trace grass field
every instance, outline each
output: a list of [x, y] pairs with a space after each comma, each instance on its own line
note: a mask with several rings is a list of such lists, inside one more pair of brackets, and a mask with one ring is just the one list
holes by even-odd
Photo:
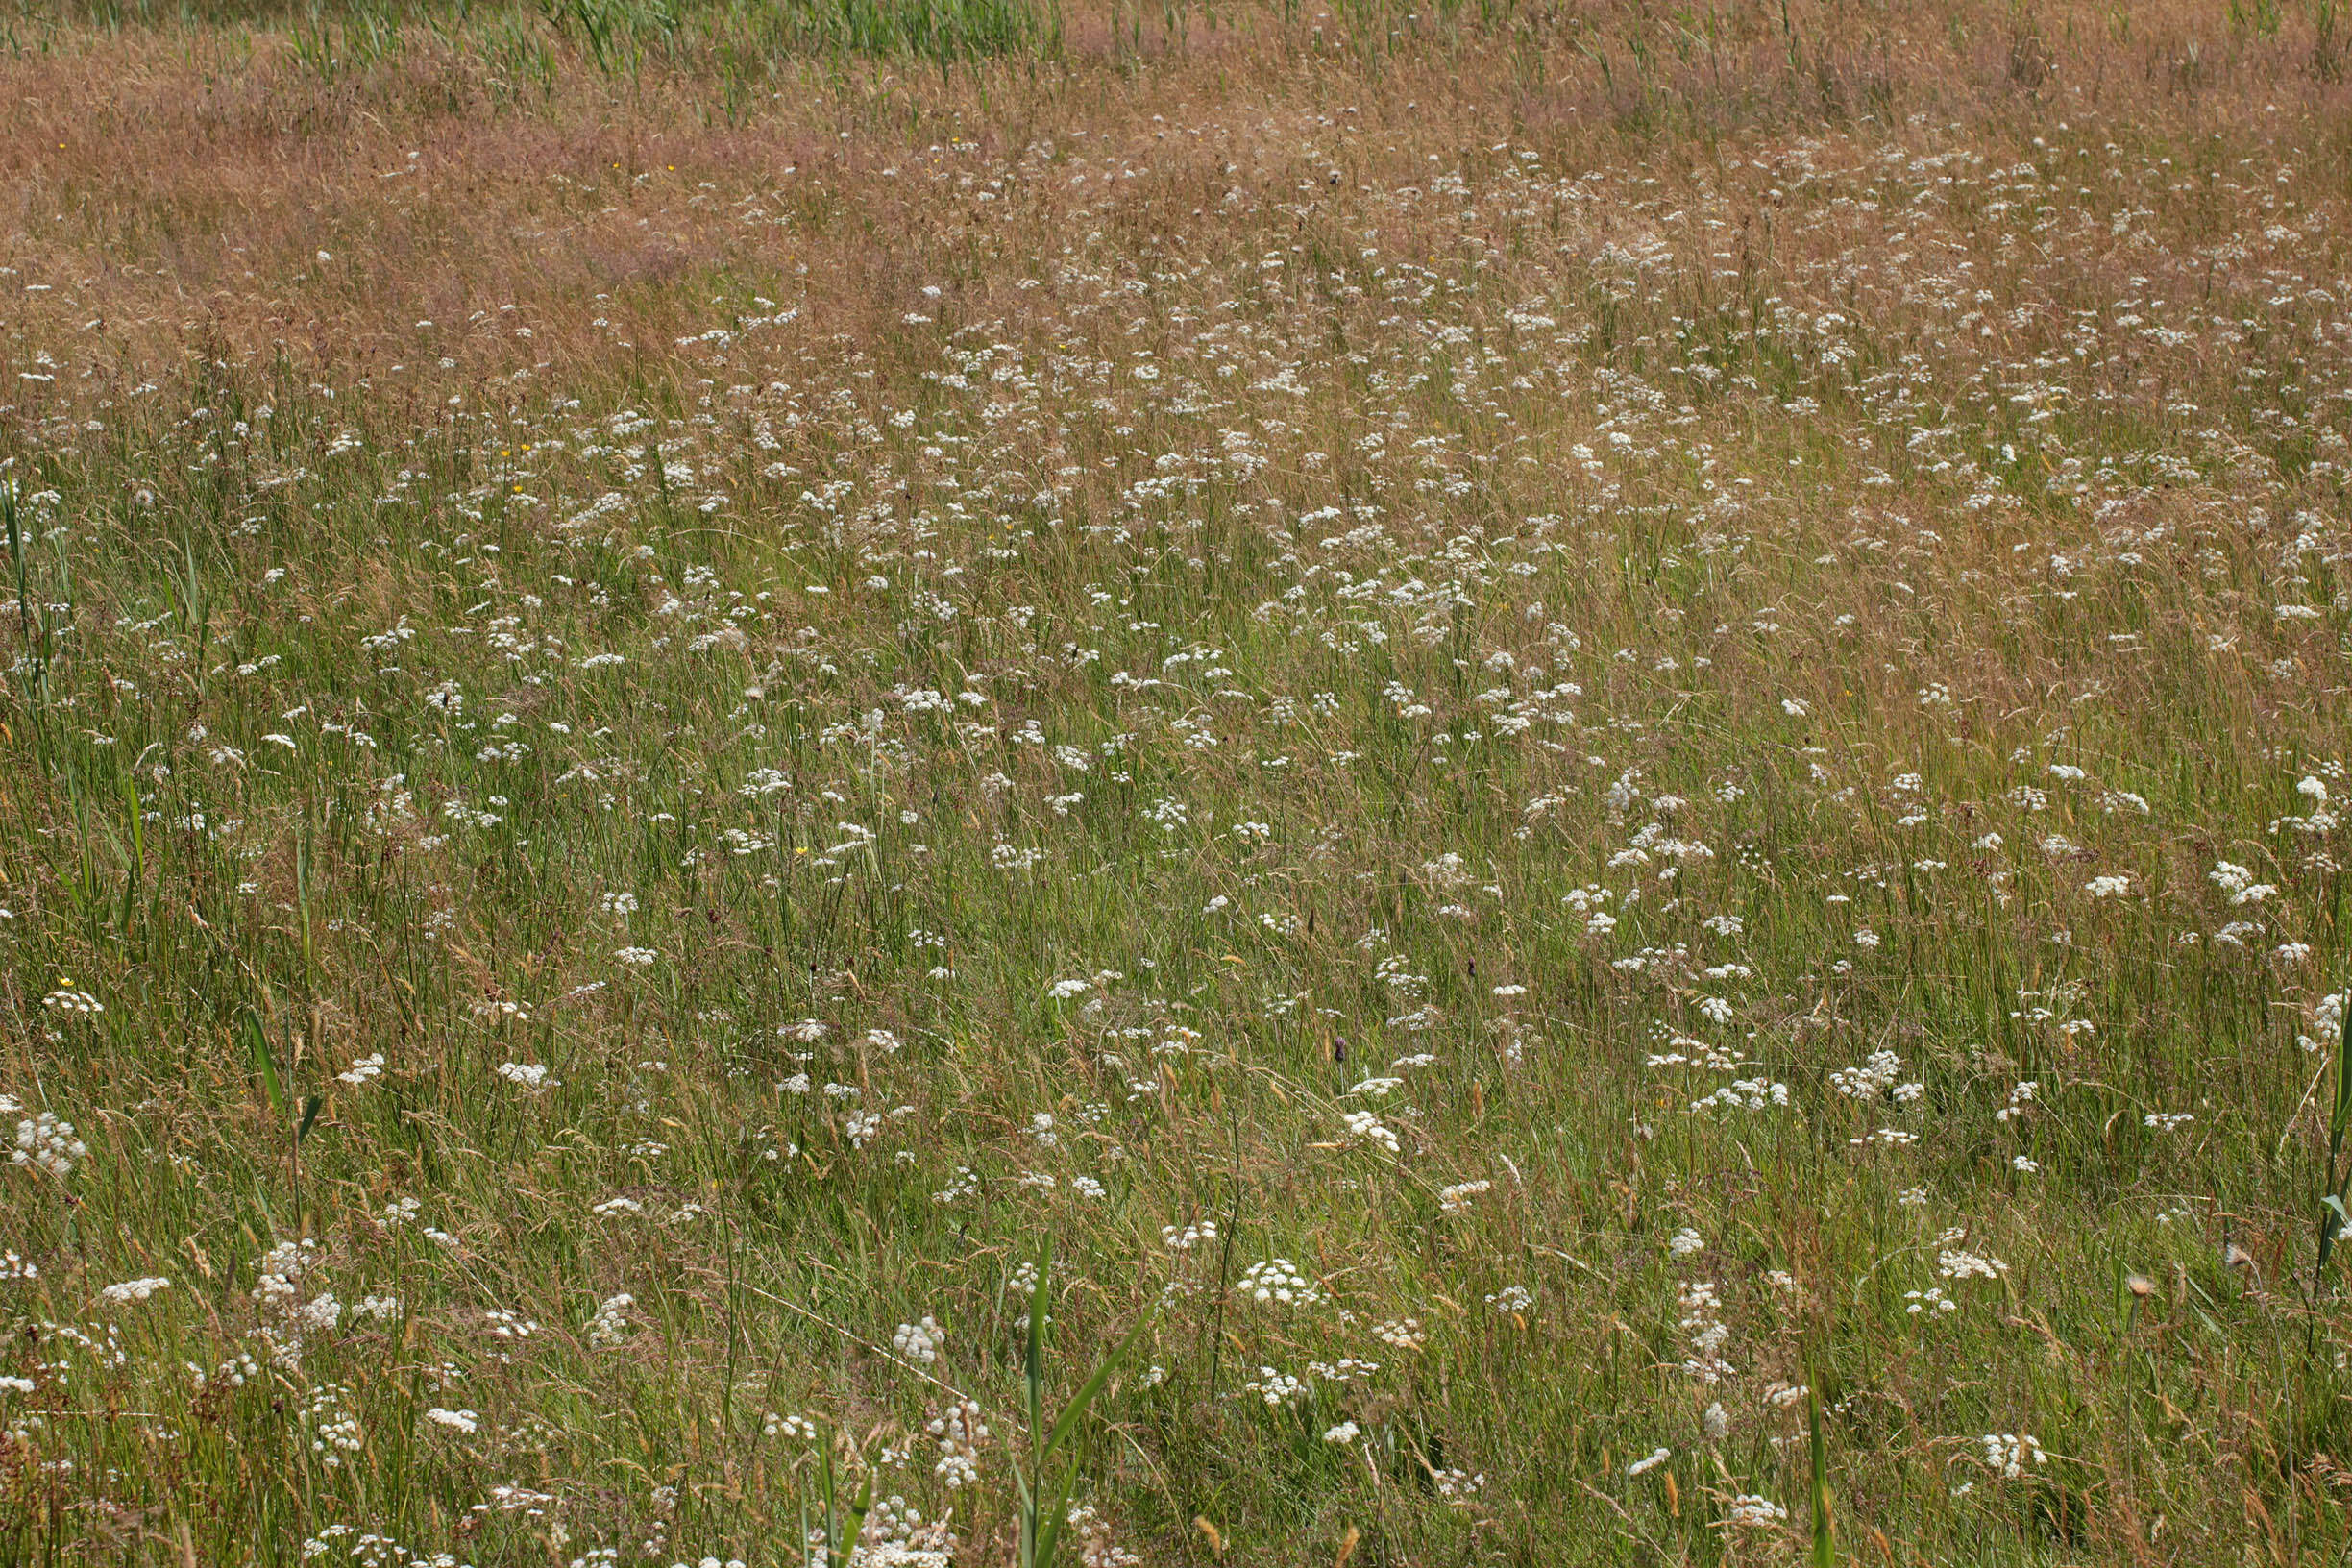
[[74, 1], [0, 14], [0, 1563], [712, 1565], [2337, 1564], [2352, 1550], [2352, 1326], [2332, 1240], [2351, 1163], [2344, 804], [2352, 619], [2352, 91], [2337, 3], [1532, 4], [1046, 8], [1031, 0], [555, 0], [542, 8]]

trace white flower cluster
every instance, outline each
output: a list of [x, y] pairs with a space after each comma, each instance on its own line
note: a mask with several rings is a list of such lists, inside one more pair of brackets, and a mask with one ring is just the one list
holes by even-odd
[[2275, 885], [2256, 882], [2253, 873], [2245, 867], [2219, 860], [2208, 876], [2221, 891], [2230, 895], [2231, 905], [2236, 906], [2261, 902], [2276, 894], [2279, 890]]
[[241, 1387], [251, 1381], [257, 1381], [261, 1375], [260, 1365], [250, 1353], [240, 1352], [224, 1362], [212, 1373], [208, 1374], [193, 1362], [184, 1363], [189, 1372], [194, 1388], [200, 1393], [215, 1382], [227, 1383], [231, 1387]]
[[1354, 1383], [1367, 1380], [1381, 1371], [1381, 1363], [1345, 1356], [1336, 1361], [1311, 1360], [1307, 1366], [1311, 1376], [1329, 1382], [1339, 1383]]
[[1840, 1094], [1866, 1102], [1880, 1097], [1892, 1090], [1900, 1069], [1900, 1057], [1891, 1050], [1880, 1050], [1873, 1053], [1862, 1066], [1837, 1069], [1830, 1074], [1830, 1084]]
[[1458, 1215], [1469, 1211], [1471, 1197], [1491, 1190], [1493, 1185], [1490, 1180], [1482, 1179], [1444, 1188], [1438, 1192], [1439, 1206], [1442, 1213], [1449, 1215]]
[[1139, 1568], [1142, 1558], [1115, 1541], [1109, 1521], [1102, 1519], [1091, 1505], [1079, 1505], [1068, 1509], [1065, 1516], [1066, 1525], [1076, 1532], [1079, 1544], [1078, 1559], [1083, 1568]]
[[58, 988], [43, 997], [43, 1005], [51, 1010], [78, 1016], [92, 1016], [105, 1011], [104, 1005], [88, 992], [76, 988], [70, 979], [61, 978]]
[[1770, 1106], [1786, 1107], [1790, 1102], [1790, 1093], [1787, 1084], [1756, 1078], [1737, 1081], [1710, 1094], [1692, 1101], [1688, 1110], [1693, 1114], [1700, 1114], [1713, 1109], [1761, 1111]]
[[304, 1302], [291, 1312], [289, 1320], [298, 1334], [305, 1331], [332, 1331], [340, 1322], [345, 1307], [331, 1291], [324, 1291]]
[[[856, 1545], [846, 1558], [846, 1568], [951, 1568], [952, 1559], [948, 1552], [912, 1547], [896, 1542], [878, 1542]], [[812, 1556], [812, 1562], [822, 1562], [821, 1556]]]
[[[87, 1158], [87, 1147], [76, 1138], [73, 1124], [60, 1119], [54, 1113], [43, 1111], [33, 1117], [17, 1122], [15, 1147], [12, 1152], [12, 1163], [32, 1165], [61, 1179], [70, 1174], [77, 1162]], [[16, 1109], [12, 1103], [7, 1109]]]
[[110, 1304], [124, 1305], [145, 1301], [158, 1291], [170, 1286], [171, 1280], [161, 1277], [146, 1277], [109, 1285], [99, 1291], [100, 1297]]
[[496, 1337], [508, 1340], [527, 1339], [540, 1331], [540, 1326], [536, 1321], [526, 1318], [519, 1313], [507, 1309], [487, 1309], [485, 1312], [485, 1321]]
[[936, 1362], [944, 1340], [944, 1332], [932, 1316], [926, 1315], [917, 1323], [902, 1323], [898, 1325], [893, 1338], [893, 1348], [898, 1355], [911, 1361], [927, 1365]]
[[587, 1335], [592, 1347], [610, 1348], [623, 1344], [630, 1335], [626, 1312], [634, 1304], [634, 1297], [625, 1291], [604, 1299], [587, 1324]]
[[266, 1311], [282, 1309], [298, 1294], [297, 1283], [314, 1260], [316, 1242], [305, 1240], [278, 1242], [256, 1262], [257, 1281], [250, 1298]]
[[1270, 1366], [1262, 1366], [1259, 1378], [1243, 1385], [1242, 1392], [1258, 1395], [1268, 1408], [1278, 1408], [1304, 1398], [1310, 1389], [1305, 1382]]
[[1957, 1280], [1975, 1278], [1995, 1279], [2007, 1271], [2008, 1265], [1997, 1258], [1959, 1249], [1944, 1249], [1938, 1253], [1938, 1272], [1944, 1278]]
[[[876, 1560], [872, 1554], [884, 1549], [899, 1552], [935, 1547], [943, 1533], [943, 1523], [927, 1526], [920, 1511], [898, 1493], [877, 1500], [863, 1526], [863, 1544], [852, 1560], [862, 1564]], [[901, 1557], [891, 1561], [904, 1562]]]
[[363, 1429], [346, 1402], [352, 1392], [345, 1384], [323, 1384], [312, 1393], [304, 1410], [304, 1420], [311, 1434], [311, 1450], [328, 1469], [343, 1466], [345, 1455], [357, 1453], [364, 1445]]
[[1730, 1330], [1720, 1319], [1721, 1302], [1712, 1282], [1684, 1283], [1678, 1289], [1678, 1304], [1683, 1311], [1679, 1326], [1690, 1335], [1694, 1355], [1683, 1362], [1683, 1369], [1702, 1384], [1714, 1384], [1734, 1370], [1720, 1355], [1730, 1336]]
[[2032, 1435], [2018, 1433], [1987, 1433], [1980, 1438], [1988, 1466], [2005, 1479], [2020, 1479], [2027, 1462], [2037, 1466], [2047, 1463], [2047, 1455]]
[[978, 1446], [992, 1434], [977, 1405], [969, 1400], [960, 1400], [942, 1416], [932, 1420], [925, 1429], [938, 1444], [940, 1455], [933, 1471], [946, 1488], [953, 1491], [975, 1482], [978, 1478]]
[[275, 1320], [264, 1332], [271, 1345], [273, 1362], [288, 1369], [300, 1364], [307, 1333], [332, 1329], [339, 1323], [343, 1307], [330, 1291], [303, 1300], [300, 1283], [307, 1271], [319, 1262], [316, 1242], [308, 1239], [277, 1243], [256, 1262], [257, 1282], [250, 1296], [265, 1320]]
[[1252, 1266], [1243, 1273], [1237, 1286], [1240, 1294], [1258, 1302], [1305, 1307], [1320, 1304], [1325, 1298], [1319, 1286], [1301, 1272], [1291, 1261], [1284, 1258], [1275, 1258]]
[[2298, 1037], [2298, 1044], [2307, 1052], [2316, 1051], [2340, 1040], [2343, 1028], [2347, 993], [2340, 992], [2323, 995], [2314, 1007], [2313, 1026], [2318, 1038]]

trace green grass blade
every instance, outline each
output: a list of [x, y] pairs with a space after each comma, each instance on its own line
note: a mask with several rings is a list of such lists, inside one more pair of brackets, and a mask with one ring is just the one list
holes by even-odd
[[248, 1048], [264, 1087], [268, 1102], [275, 1113], [281, 1116], [287, 1115], [288, 1108], [285, 1094], [263, 1024], [257, 1013], [249, 1007], [243, 1014], [242, 1025]]
[[1040, 1459], [1041, 1464], [1048, 1463], [1066, 1440], [1087, 1409], [1100, 1393], [1121, 1361], [1151, 1323], [1152, 1317], [1147, 1313], [1135, 1324], [1117, 1345], [1105, 1355], [1087, 1381], [1064, 1409], [1048, 1436]]
[[1044, 1337], [1051, 1261], [1051, 1239], [1049, 1236], [1041, 1245], [1030, 1303], [1024, 1351], [1024, 1380], [1025, 1413], [1031, 1442], [1035, 1442], [1037, 1430], [1041, 1420], [1041, 1401]]

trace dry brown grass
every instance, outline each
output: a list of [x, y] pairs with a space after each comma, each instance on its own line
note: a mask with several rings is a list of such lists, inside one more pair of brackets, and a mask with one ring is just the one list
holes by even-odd
[[[459, 342], [465, 323], [511, 308], [533, 328], [532, 350], [460, 355], [469, 376], [537, 359], [561, 370], [661, 375], [670, 337], [703, 319], [713, 286], [795, 275], [825, 328], [878, 345], [911, 277], [950, 278], [967, 308], [1019, 319], [1018, 280], [1091, 228], [1143, 253], [1180, 233], [1190, 248], [1263, 242], [1262, 203], [1294, 203], [1296, 230], [1375, 232], [1384, 254], [1446, 255], [1479, 238], [1352, 199], [1498, 140], [1541, 146], [1563, 167], [1641, 167], [1660, 207], [1716, 191], [1736, 203], [1742, 280], [1797, 281], [1835, 231], [1790, 237], [1754, 162], [1798, 145], [1947, 143], [1952, 124], [1998, 157], [2071, 116], [2160, 140], [2209, 166], [2264, 152], [2297, 161], [2304, 203], [2343, 199], [2347, 91], [2312, 69], [2308, 28], [2236, 40], [2209, 7], [2036, 7], [2006, 31], [1974, 9], [1808, 6], [1671, 18], [1626, 7], [1525, 14], [1493, 28], [1425, 22], [1389, 39], [1252, 12], [1146, 36], [1139, 57], [1097, 16], [1072, 19], [1066, 58], [931, 70], [918, 62], [781, 61], [775, 91], [727, 124], [713, 114], [714, 61], [690, 51], [612, 79], [551, 33], [550, 87], [508, 95], [480, 55], [411, 24], [403, 56], [328, 84], [303, 68], [284, 32], [130, 30], [109, 37], [57, 32], [40, 50], [0, 60], [0, 87], [17, 107], [0, 135], [10, 265], [55, 293], [12, 301], [12, 337], [96, 331], [128, 364], [163, 367], [192, 345], [361, 369], [422, 357], [416, 320]], [[1111, 201], [1060, 181], [1028, 182], [994, 204], [951, 200], [884, 172], [927, 146], [960, 138], [986, 162], [1075, 129], [1139, 171]], [[2126, 256], [2101, 272], [2036, 280], [2092, 298], [2124, 285]], [[1632, 213], [1576, 213], [1572, 238], [1593, 245]], [[2194, 264], [2178, 254], [2147, 258], [2160, 270]]]

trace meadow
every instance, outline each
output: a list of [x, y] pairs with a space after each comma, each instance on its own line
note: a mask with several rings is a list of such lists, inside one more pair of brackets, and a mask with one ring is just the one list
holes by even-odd
[[2352, 1339], [2344, 796], [2352, 617], [2352, 89], [2337, 0], [1796, 0], [1046, 6], [1038, 0], [0, 1], [0, 1562], [866, 1568], [1666, 1564], [2323, 1564], [2352, 1553]]

